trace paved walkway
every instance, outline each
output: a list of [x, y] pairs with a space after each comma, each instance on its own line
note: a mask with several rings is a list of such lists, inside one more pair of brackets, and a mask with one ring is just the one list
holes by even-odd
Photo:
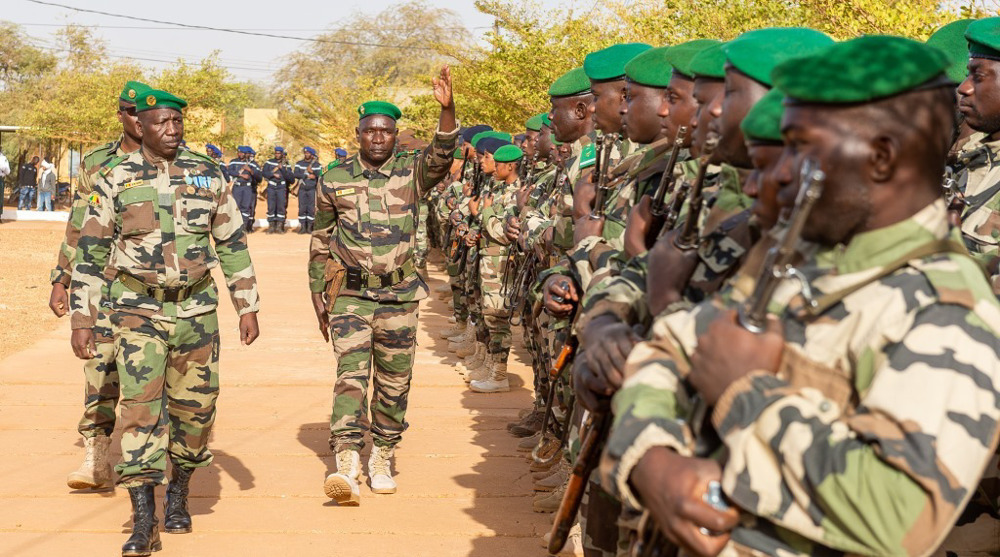
[[[223, 343], [219, 411], [212, 446], [215, 464], [195, 474], [192, 485], [193, 534], [163, 536], [164, 550], [157, 556], [224, 555], [360, 555], [497, 556], [544, 555], [539, 536], [548, 530], [550, 516], [531, 513], [531, 478], [523, 456], [504, 426], [530, 404], [530, 372], [523, 351], [511, 359], [512, 391], [506, 394], [472, 395], [452, 366], [456, 359], [432, 333], [448, 326], [446, 304], [433, 298], [422, 303], [415, 371], [408, 418], [411, 425], [397, 451], [399, 494], [375, 496], [363, 485], [361, 507], [340, 509], [323, 495], [322, 480], [335, 465], [327, 440], [334, 374], [331, 351], [317, 331], [307, 288], [306, 266], [308, 237], [295, 235], [271, 236], [252, 234], [250, 243], [262, 290], [261, 337], [252, 347], [239, 347], [235, 315], [227, 299], [220, 310]], [[64, 477], [82, 461], [82, 444], [75, 430], [81, 410], [82, 388], [81, 363], [73, 357], [68, 345], [69, 327], [65, 320], [58, 329], [42, 335], [34, 345], [0, 362], [0, 478], [0, 556], [68, 555], [117, 555], [130, 523], [130, 504], [125, 491], [75, 492], [67, 488]], [[441, 283], [439, 275], [432, 277], [432, 286]]]

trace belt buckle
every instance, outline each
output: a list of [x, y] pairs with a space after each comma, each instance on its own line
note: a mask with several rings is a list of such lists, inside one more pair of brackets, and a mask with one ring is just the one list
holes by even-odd
[[382, 275], [378, 278], [380, 278], [381, 288], [388, 288], [394, 284], [393, 277], [394, 272], [389, 274]]
[[366, 288], [362, 288], [361, 274], [358, 270], [348, 269], [346, 275], [346, 281], [348, 289], [355, 290], [363, 290]]

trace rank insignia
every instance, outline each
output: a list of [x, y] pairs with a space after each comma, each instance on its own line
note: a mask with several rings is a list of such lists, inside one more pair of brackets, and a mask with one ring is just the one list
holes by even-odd
[[141, 186], [145, 183], [144, 180], [140, 179], [136, 180], [125, 183], [122, 187], [122, 189], [128, 189], [134, 187]]
[[355, 192], [355, 188], [340, 188], [342, 189], [335, 190], [336, 196], [339, 197], [354, 194]]

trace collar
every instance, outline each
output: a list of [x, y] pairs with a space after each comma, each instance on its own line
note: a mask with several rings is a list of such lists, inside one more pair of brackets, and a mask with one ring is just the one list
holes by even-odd
[[[360, 154], [355, 154], [344, 162], [341, 167], [351, 165], [351, 173], [354, 178], [358, 178], [363, 177], [367, 169], [360, 159]], [[369, 170], [369, 175], [373, 176], [377, 174], [386, 177], [390, 176], [391, 172], [391, 168], [396, 159], [395, 155], [391, 155], [378, 169]]]
[[847, 245], [841, 245], [823, 251], [816, 256], [820, 263], [829, 263], [840, 275], [868, 270], [888, 264], [926, 243], [946, 238], [949, 233], [946, 205], [943, 199], [938, 199], [908, 219], [880, 229], [864, 232], [853, 237]]

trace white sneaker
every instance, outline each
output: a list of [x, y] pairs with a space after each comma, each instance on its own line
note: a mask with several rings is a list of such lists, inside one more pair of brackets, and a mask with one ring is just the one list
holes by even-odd
[[397, 490], [397, 485], [392, 476], [392, 459], [394, 451], [394, 447], [384, 447], [374, 446], [371, 453], [368, 464], [370, 481], [372, 492], [378, 494], [394, 494]]
[[324, 482], [324, 490], [327, 496], [335, 500], [340, 506], [358, 506], [360, 502], [360, 490], [358, 480], [360, 476], [360, 457], [358, 451], [346, 450], [337, 453], [337, 472], [329, 475]]

